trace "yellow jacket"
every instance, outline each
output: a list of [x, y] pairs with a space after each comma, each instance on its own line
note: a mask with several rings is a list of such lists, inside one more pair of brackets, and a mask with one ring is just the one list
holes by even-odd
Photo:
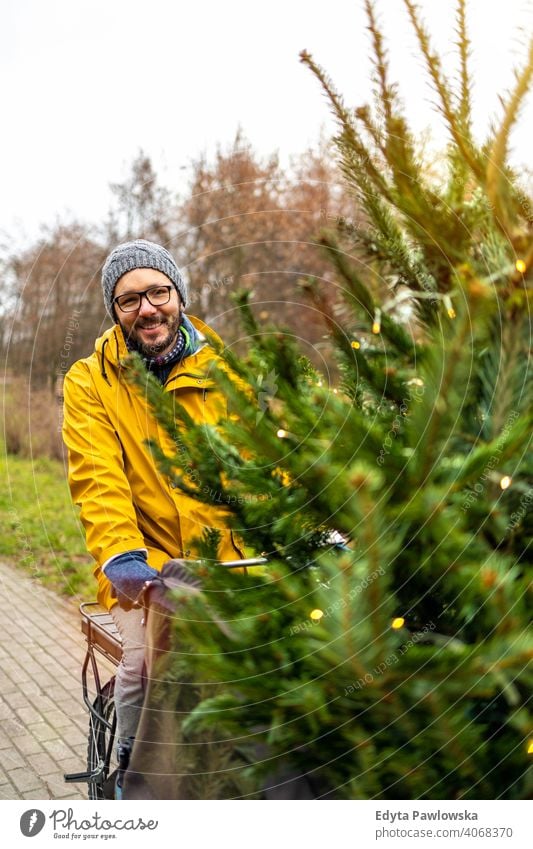
[[[193, 539], [201, 536], [206, 527], [221, 529], [222, 534], [218, 555], [221, 560], [235, 560], [244, 556], [224, 520], [224, 509], [202, 503], [173, 488], [168, 477], [160, 471], [145, 441], [150, 438], [158, 442], [166, 453], [176, 454], [176, 447], [157, 422], [141, 392], [125, 380], [124, 361], [128, 353], [120, 327], [116, 325], [96, 341], [95, 350], [92, 355], [75, 363], [66, 375], [64, 385], [64, 418], [63, 433], [69, 456], [69, 482], [73, 500], [81, 507], [81, 519], [86, 531], [87, 547], [96, 562], [95, 573], [98, 583], [98, 600], [108, 608], [115, 603], [109, 582], [101, 568], [114, 555], [134, 549], [147, 548], [149, 565], [159, 570], [170, 557], [196, 557]], [[165, 384], [165, 390], [171, 392], [196, 422], [214, 423], [227, 413], [225, 398], [212, 386], [208, 369], [219, 359], [201, 332], [206, 328], [213, 337], [214, 332], [198, 319], [188, 316], [200, 334], [201, 341], [199, 350], [174, 367]]]

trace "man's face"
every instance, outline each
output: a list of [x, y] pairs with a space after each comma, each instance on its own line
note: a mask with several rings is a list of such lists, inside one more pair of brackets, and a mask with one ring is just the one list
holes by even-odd
[[147, 357], [154, 357], [166, 354], [171, 350], [176, 339], [181, 317], [181, 303], [179, 295], [171, 281], [160, 271], [147, 268], [139, 268], [128, 272], [120, 278], [115, 288], [114, 297], [131, 293], [142, 292], [152, 287], [171, 285], [170, 299], [168, 303], [158, 306], [151, 305], [146, 297], [142, 297], [140, 307], [135, 312], [122, 312], [117, 304], [114, 305], [117, 318], [126, 338], [134, 342], [141, 354]]

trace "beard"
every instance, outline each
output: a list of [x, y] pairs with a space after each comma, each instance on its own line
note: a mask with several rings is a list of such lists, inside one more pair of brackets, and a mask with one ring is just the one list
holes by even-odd
[[[146, 319], [142, 321], [138, 321], [129, 333], [122, 327], [123, 334], [130, 345], [136, 349], [143, 357], [150, 359], [156, 357], [166, 350], [170, 348], [176, 340], [181, 320], [181, 314], [171, 316], [164, 316], [154, 319]], [[153, 343], [144, 343], [141, 339], [137, 329], [147, 327], [145, 328], [160, 326], [166, 330], [165, 336], [160, 341]]]

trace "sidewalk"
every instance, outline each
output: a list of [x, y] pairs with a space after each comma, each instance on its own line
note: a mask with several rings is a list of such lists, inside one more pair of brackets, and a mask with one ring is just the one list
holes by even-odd
[[80, 620], [76, 605], [63, 600], [17, 569], [0, 562], [0, 619], [2, 626], [0, 637], [0, 799], [87, 799], [87, 784], [65, 784], [62, 773], [85, 771], [86, 765], [88, 722], [87, 711], [82, 701], [80, 671], [85, 652], [85, 641], [80, 629]]

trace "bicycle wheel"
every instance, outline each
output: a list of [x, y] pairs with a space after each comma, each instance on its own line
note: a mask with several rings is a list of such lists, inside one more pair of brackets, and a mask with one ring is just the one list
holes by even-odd
[[93, 779], [88, 781], [88, 791], [89, 799], [97, 799], [114, 798], [113, 794], [106, 788], [105, 784], [108, 777], [115, 736], [116, 721], [114, 695], [115, 681], [114, 676], [103, 687], [100, 695], [96, 697], [93, 706], [99, 718], [96, 718], [91, 712], [90, 716], [87, 759], [87, 770], [92, 773], [96, 771], [97, 775]]

